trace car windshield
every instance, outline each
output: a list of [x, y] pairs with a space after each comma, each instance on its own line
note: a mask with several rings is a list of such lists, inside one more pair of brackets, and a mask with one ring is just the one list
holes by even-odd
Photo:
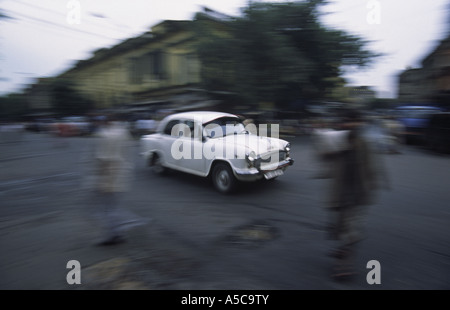
[[245, 132], [245, 128], [243, 124], [239, 118], [227, 117], [223, 117], [214, 120], [210, 122], [204, 124], [205, 134], [207, 137], [214, 138], [218, 138], [230, 135], [240, 134]]

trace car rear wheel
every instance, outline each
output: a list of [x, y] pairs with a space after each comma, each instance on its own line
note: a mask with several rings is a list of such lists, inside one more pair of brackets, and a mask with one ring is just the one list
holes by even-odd
[[166, 168], [162, 165], [162, 160], [159, 154], [154, 154], [152, 158], [151, 165], [153, 172], [156, 174], [162, 175], [163, 174], [166, 172]]
[[212, 181], [215, 188], [220, 192], [225, 194], [230, 193], [235, 189], [237, 181], [229, 165], [225, 163], [219, 163], [214, 166], [212, 173]]

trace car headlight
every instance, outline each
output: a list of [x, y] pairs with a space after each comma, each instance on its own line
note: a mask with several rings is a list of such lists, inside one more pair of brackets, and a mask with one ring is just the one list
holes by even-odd
[[284, 149], [286, 152], [288, 157], [290, 154], [291, 148], [291, 144], [289, 143], [287, 144], [286, 145]]
[[249, 152], [251, 153], [246, 154], [246, 159], [248, 164], [250, 168], [253, 167], [254, 167], [256, 159], [257, 159], [256, 154], [254, 151]]

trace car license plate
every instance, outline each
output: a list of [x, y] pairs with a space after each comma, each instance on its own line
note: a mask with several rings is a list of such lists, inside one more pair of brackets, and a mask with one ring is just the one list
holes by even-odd
[[276, 177], [280, 176], [284, 174], [283, 170], [280, 169], [271, 171], [265, 173], [264, 175], [267, 180], [272, 179]]

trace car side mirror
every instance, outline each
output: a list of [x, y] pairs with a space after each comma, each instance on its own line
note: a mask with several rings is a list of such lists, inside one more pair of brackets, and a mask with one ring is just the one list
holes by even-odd
[[213, 138], [208, 134], [206, 129], [203, 130], [202, 138], [202, 142], [206, 142], [208, 139]]

